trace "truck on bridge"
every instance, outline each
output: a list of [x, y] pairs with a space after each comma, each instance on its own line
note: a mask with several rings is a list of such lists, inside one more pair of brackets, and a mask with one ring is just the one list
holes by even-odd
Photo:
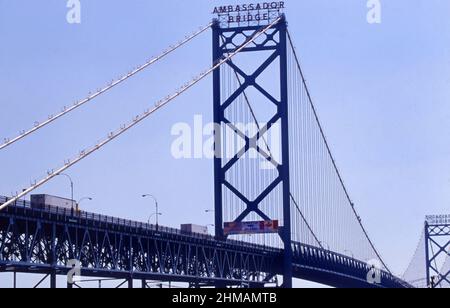
[[75, 209], [77, 206], [76, 201], [56, 196], [49, 195], [45, 194], [37, 194], [35, 195], [31, 195], [31, 208], [38, 209], [51, 208], [55, 209], [56, 208], [69, 209], [67, 210]]

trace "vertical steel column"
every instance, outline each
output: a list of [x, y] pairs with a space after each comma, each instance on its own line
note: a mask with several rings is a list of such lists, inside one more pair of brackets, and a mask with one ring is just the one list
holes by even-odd
[[426, 282], [428, 287], [432, 287], [431, 284], [431, 278], [430, 269], [431, 265], [430, 261], [429, 240], [429, 226], [428, 222], [425, 222], [425, 249], [426, 259], [425, 257], [426, 262], [425, 267], [426, 265], [426, 278], [427, 282]]
[[280, 74], [281, 96], [281, 104], [279, 104], [279, 112], [282, 120], [282, 163], [279, 167], [280, 176], [283, 180], [283, 220], [282, 239], [284, 243], [284, 258], [283, 275], [284, 273], [283, 284], [283, 288], [292, 288], [293, 271], [292, 266], [293, 255], [292, 248], [291, 221], [290, 178], [289, 131], [288, 82], [287, 46], [287, 25], [285, 20], [279, 25], [280, 44], [278, 45], [280, 56]]
[[[223, 199], [222, 184], [225, 176], [222, 170], [222, 138], [221, 125], [222, 121], [221, 110], [221, 69], [220, 67], [213, 72], [213, 94], [214, 116], [215, 130], [214, 135], [215, 141], [214, 146], [215, 154], [214, 158], [215, 196], [215, 234], [217, 239], [224, 240], [223, 224], [224, 226], [223, 217]], [[220, 43], [221, 35], [219, 20], [214, 20], [212, 28], [213, 34], [213, 64], [215, 64], [221, 60], [223, 56], [223, 53], [221, 49], [221, 41]]]

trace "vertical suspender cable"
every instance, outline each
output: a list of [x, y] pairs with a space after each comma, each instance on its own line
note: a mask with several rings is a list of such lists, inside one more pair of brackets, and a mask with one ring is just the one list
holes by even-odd
[[[302, 219], [305, 223], [307, 227], [312, 234], [315, 240], [319, 246], [323, 249], [322, 243], [321, 242], [316, 235], [313, 230], [311, 226], [306, 219], [306, 218], [303, 213], [302, 213], [298, 203], [294, 197], [292, 193], [290, 193], [290, 197], [294, 204]], [[245, 99], [247, 105], [250, 110], [252, 117], [255, 123], [258, 130], [261, 131], [261, 126], [252, 107], [248, 97], [245, 91], [243, 91], [244, 95], [244, 101]], [[264, 144], [270, 155], [273, 158], [272, 152], [270, 147], [265, 137], [261, 136], [262, 141], [263, 140]], [[243, 85], [236, 71], [234, 71], [236, 77], [238, 81], [240, 86], [242, 86]], [[231, 59], [229, 62], [233, 63], [232, 62]]]
[[288, 31], [288, 39], [292, 48], [294, 55], [301, 77], [304, 87], [305, 87], [309, 102], [313, 111], [314, 116], [319, 128], [320, 133], [335, 170], [339, 180], [341, 184], [347, 199], [358, 222], [364, 234], [370, 245], [380, 261], [388, 272], [392, 274], [389, 268], [386, 264], [373, 243], [368, 234], [368, 233], [363, 225], [360, 217], [357, 212], [349, 194], [339, 170], [336, 162], [332, 154], [331, 149], [326, 138], [323, 128], [321, 124], [314, 104], [308, 88], [306, 82], [300, 63], [296, 50], [295, 50], [292, 38]]

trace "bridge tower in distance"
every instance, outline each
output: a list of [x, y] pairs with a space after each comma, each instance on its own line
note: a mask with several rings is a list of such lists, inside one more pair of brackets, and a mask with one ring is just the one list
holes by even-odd
[[[433, 288], [437, 288], [443, 285], [450, 286], [450, 215], [442, 215], [440, 216], [427, 216], [425, 224], [425, 245], [426, 267], [426, 276], [428, 287]], [[443, 268], [438, 268], [439, 260], [444, 262]]]
[[[268, 12], [268, 22], [265, 27], [271, 24], [271, 18], [280, 18], [279, 22], [273, 25], [271, 29], [241, 51], [253, 64], [263, 52], [270, 55], [261, 64], [251, 68], [254, 72], [249, 74], [248, 62], [240, 63], [236, 60], [228, 61], [226, 68], [231, 70], [238, 83], [234, 89], [228, 91], [224, 89], [226, 81], [222, 80], [224, 67], [214, 71], [213, 82], [214, 123], [216, 124], [215, 141], [215, 149], [216, 153], [214, 161], [215, 179], [215, 229], [217, 239], [226, 239], [229, 235], [224, 229], [224, 223], [240, 224], [255, 216], [266, 222], [281, 222], [276, 231], [284, 247], [283, 268], [278, 270], [283, 273], [283, 288], [292, 288], [292, 245], [290, 193], [288, 115], [288, 67], [287, 44], [287, 23], [284, 15], [277, 12]], [[264, 27], [260, 21], [256, 24], [247, 23], [234, 25], [219, 19], [214, 19], [213, 34], [213, 59], [215, 64], [235, 50]], [[251, 150], [256, 151], [265, 160], [274, 166], [275, 174], [266, 184], [264, 189], [250, 196], [244, 187], [255, 185], [259, 175], [248, 179], [243, 176], [239, 179], [247, 185], [239, 185], [233, 182], [232, 178], [229, 174], [233, 168], [240, 164], [244, 156]], [[262, 100], [273, 108], [274, 113], [268, 122], [258, 127], [258, 133], [251, 135], [247, 132], [240, 131], [235, 125], [237, 120], [228, 109], [237, 104], [248, 104], [247, 108], [254, 102], [248, 100], [247, 91], [255, 91], [259, 94], [258, 109]], [[227, 137], [227, 130], [231, 128], [243, 140], [244, 144], [242, 150], [238, 152], [229, 160], [223, 155]], [[267, 147], [261, 145], [265, 135], [276, 126], [279, 130], [279, 148], [276, 159]], [[276, 74], [271, 70], [271, 80], [277, 93], [271, 95], [275, 91], [259, 83], [259, 77], [270, 68], [275, 64]], [[230, 206], [230, 195], [241, 203], [228, 222], [224, 220], [225, 207]], [[275, 190], [279, 199], [275, 202], [268, 201]]]

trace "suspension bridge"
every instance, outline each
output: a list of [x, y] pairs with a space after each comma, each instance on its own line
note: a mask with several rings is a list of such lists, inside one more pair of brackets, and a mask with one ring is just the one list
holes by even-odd
[[[52, 288], [57, 287], [57, 275], [69, 275], [74, 269], [73, 259], [78, 261], [80, 276], [122, 280], [131, 288], [137, 279], [146, 288], [150, 281], [187, 283], [192, 287], [292, 287], [294, 277], [335, 287], [411, 288], [417, 280], [397, 277], [391, 271], [371, 240], [353, 203], [327, 141], [304, 76], [284, 13], [268, 10], [266, 21], [258, 20], [232, 23], [220, 18], [200, 29], [132, 71], [56, 114], [11, 138], [6, 138], [0, 148], [1, 152], [68, 115], [74, 110], [94, 103], [96, 98], [125, 82], [178, 50], [207, 31], [212, 30], [213, 64], [173, 93], [160, 100], [90, 148], [82, 151], [59, 167], [50, 170], [46, 176], [14, 196], [0, 198], [0, 272], [44, 275], [39, 285], [48, 279]], [[70, 209], [45, 206], [38, 208], [24, 198], [62, 173], [80, 163], [118, 138], [122, 138], [142, 121], [151, 120], [151, 116], [212, 75], [213, 84], [214, 146], [215, 236], [194, 234], [175, 229]], [[276, 223], [278, 228], [250, 237], [229, 231], [225, 226], [237, 226], [253, 222]], [[426, 285], [434, 278], [437, 286], [448, 280], [446, 276], [434, 273], [423, 276]], [[436, 232], [448, 231], [449, 226], [430, 229], [427, 224], [427, 239]], [[260, 65], [248, 68], [247, 56], [261, 60]], [[243, 130], [239, 123], [253, 123], [253, 130]], [[439, 245], [439, 253], [447, 254], [448, 243]], [[427, 264], [440, 273], [432, 260], [427, 263], [423, 260], [422, 269]], [[416, 262], [409, 272], [417, 272], [421, 262]]]

